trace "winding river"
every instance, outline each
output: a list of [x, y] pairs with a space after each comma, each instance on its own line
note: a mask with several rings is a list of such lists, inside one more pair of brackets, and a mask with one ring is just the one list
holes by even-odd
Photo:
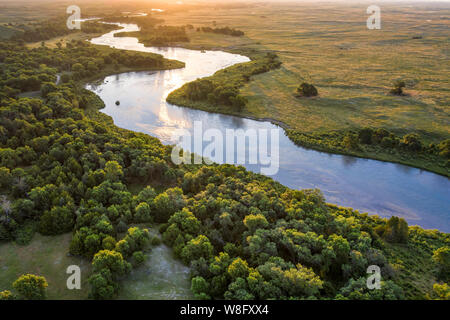
[[[450, 180], [442, 176], [418, 169], [402, 165], [321, 152], [305, 149], [297, 146], [286, 137], [283, 130], [269, 122], [257, 121], [174, 106], [166, 102], [166, 98], [170, 92], [195, 79], [212, 75], [217, 71], [235, 64], [250, 61], [247, 57], [219, 51], [209, 51], [203, 52], [181, 48], [165, 48], [145, 47], [132, 37], [114, 37], [115, 33], [126, 31], [138, 31], [138, 26], [130, 24], [117, 24], [124, 28], [91, 40], [93, 44], [106, 45], [120, 49], [158, 53], [169, 59], [175, 59], [187, 63], [184, 69], [153, 72], [132, 72], [106, 77], [102, 83], [91, 84], [86, 87], [95, 92], [102, 98], [107, 106], [101, 111], [112, 117], [116, 126], [157, 136], [164, 144], [172, 144], [172, 134], [178, 129], [183, 129], [193, 132], [194, 121], [201, 121], [204, 130], [214, 128], [223, 131], [227, 129], [270, 129], [280, 130], [279, 149], [279, 171], [273, 178], [286, 186], [297, 189], [318, 188], [322, 190], [328, 202], [387, 217], [394, 215], [403, 217], [412, 225], [419, 225], [427, 229], [437, 229], [450, 233]], [[261, 168], [256, 165], [245, 165], [248, 169], [259, 173]], [[120, 101], [120, 106], [115, 105], [115, 101]]]

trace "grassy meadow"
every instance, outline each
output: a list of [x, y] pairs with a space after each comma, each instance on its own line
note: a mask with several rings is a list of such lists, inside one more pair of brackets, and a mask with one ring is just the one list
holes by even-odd
[[[444, 13], [450, 12], [450, 6], [446, 4], [417, 4], [413, 5], [386, 3], [381, 6], [382, 30], [369, 30], [366, 26], [366, 5], [304, 4], [263, 4], [230, 8], [200, 9], [161, 15], [168, 25], [193, 25], [195, 29], [189, 31], [190, 43], [178, 45], [196, 49], [219, 49], [248, 55], [251, 50], [276, 53], [283, 63], [281, 68], [255, 76], [241, 90], [242, 95], [249, 101], [244, 109], [236, 110], [210, 106], [211, 111], [273, 121], [290, 130], [289, 135], [297, 144], [321, 150], [406, 164], [449, 176], [448, 160], [426, 153], [411, 153], [372, 146], [353, 150], [339, 146], [345, 135], [357, 132], [365, 127], [385, 129], [399, 137], [412, 133], [418, 134], [424, 145], [437, 144], [450, 137], [449, 115], [450, 95], [448, 48], [449, 36], [447, 31], [450, 24]], [[245, 32], [245, 37], [233, 37], [194, 31], [199, 27], [205, 26], [223, 27], [228, 26]], [[319, 89], [319, 96], [312, 98], [298, 98], [295, 91], [301, 82], [312, 83]], [[389, 93], [397, 79], [406, 82], [405, 95], [395, 96]], [[337, 140], [327, 140], [330, 133], [337, 136]]]
[[[3, 290], [11, 290], [13, 282], [20, 276], [27, 273], [36, 274], [43, 276], [47, 279], [48, 285], [48, 299], [61, 299], [65, 300], [76, 299], [85, 299], [88, 294], [88, 278], [90, 274], [91, 265], [89, 261], [83, 258], [68, 255], [68, 250], [72, 237], [72, 233], [56, 236], [43, 236], [36, 233], [30, 243], [24, 246], [17, 244], [13, 242], [0, 244], [0, 264], [1, 268], [0, 277], [0, 287]], [[66, 272], [67, 267], [71, 265], [78, 265], [81, 269], [81, 290], [71, 290], [67, 289], [66, 282], [69, 276]]]
[[[326, 134], [333, 131], [357, 130], [365, 127], [384, 128], [399, 135], [414, 132], [428, 143], [441, 141], [450, 137], [449, 26], [450, 4], [382, 4], [382, 30], [370, 30], [366, 28], [366, 5], [357, 4], [347, 5], [306, 3], [281, 5], [272, 3], [226, 7], [217, 6], [213, 11], [210, 6], [173, 11], [160, 15], [166, 25], [186, 25], [235, 28], [246, 32], [242, 38], [187, 30], [190, 42], [176, 45], [197, 49], [217, 49], [244, 54], [252, 52], [274, 52], [284, 64], [280, 68], [255, 76], [241, 88], [241, 92], [249, 101], [243, 110], [210, 110], [237, 114], [241, 116], [271, 120], [287, 129], [306, 134]], [[91, 265], [87, 259], [68, 255], [72, 233], [49, 237], [36, 234], [28, 245], [20, 245], [14, 242], [0, 243], [0, 290], [11, 289], [13, 281], [26, 272], [44, 276], [49, 283], [48, 299], [85, 299], [88, 295], [88, 282]], [[162, 298], [166, 299], [192, 297], [186, 268], [174, 258], [170, 248], [161, 244], [149, 252], [147, 262], [121, 283], [123, 289], [119, 299]], [[389, 260], [400, 273], [399, 283], [405, 288], [415, 288], [407, 298], [425, 298], [432, 290], [432, 284], [437, 282], [431, 261], [432, 251], [422, 248], [422, 242], [429, 241], [434, 249], [448, 244], [448, 239], [437, 235], [422, 235], [414, 228], [410, 244], [386, 244], [383, 250]], [[401, 155], [386, 155], [380, 149], [378, 154], [359, 155], [390, 161], [402, 162], [442, 173], [440, 167], [428, 164], [428, 158], [401, 159]], [[14, 22], [24, 18], [12, 14], [21, 10], [17, 8], [0, 12], [0, 38], [7, 37], [14, 32]], [[66, 268], [70, 265], [79, 265], [82, 269], [82, 289], [71, 291], [66, 288]], [[314, 98], [298, 98], [295, 94], [297, 87], [304, 81], [312, 83], [319, 89], [319, 96]], [[72, 40], [84, 40], [98, 35], [77, 33], [45, 41], [47, 47], [56, 47], [58, 42], [66, 43]], [[400, 79], [406, 82], [406, 96], [393, 96], [388, 94], [393, 82]], [[34, 21], [45, 16], [46, 6], [38, 12], [26, 6], [21, 12], [28, 16], [23, 22]], [[109, 66], [96, 74], [95, 79], [110, 74], [138, 70], [133, 68]], [[144, 186], [134, 182], [128, 190], [136, 196]], [[171, 61], [166, 64], [167, 69], [182, 67], [177, 61]], [[94, 119], [104, 117], [93, 110], [86, 110]], [[41, 42], [27, 44], [31, 48], [40, 46]], [[130, 10], [149, 9], [134, 5]], [[129, 8], [125, 5], [119, 9]]]

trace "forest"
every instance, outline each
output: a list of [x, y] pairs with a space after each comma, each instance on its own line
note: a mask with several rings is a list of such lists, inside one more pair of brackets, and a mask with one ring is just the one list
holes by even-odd
[[[47, 236], [73, 232], [69, 253], [92, 262], [89, 299], [112, 299], [119, 293], [121, 280], [145, 259], [144, 248], [158, 245], [158, 240], [151, 239], [146, 229], [135, 225], [144, 223], [158, 226], [164, 242], [173, 248], [176, 256], [191, 268], [192, 291], [198, 299], [365, 299], [448, 298], [449, 242], [449, 234], [408, 226], [405, 220], [394, 217], [388, 220], [327, 204], [319, 190], [291, 190], [267, 178], [230, 165], [194, 166], [175, 166], [170, 162], [171, 147], [162, 145], [156, 138], [115, 127], [110, 118], [100, 113], [103, 103], [95, 94], [82, 88], [85, 80], [112, 67], [173, 68], [181, 65], [157, 55], [130, 52], [101, 48], [85, 43], [75, 41], [54, 49], [43, 47], [28, 49], [20, 42], [5, 42], [0, 45], [1, 78], [0, 139], [0, 241], [27, 244], [36, 231]], [[23, 275], [14, 282], [13, 289], [0, 292], [0, 299], [43, 299], [48, 285], [46, 279], [38, 275]], [[237, 75], [231, 70], [222, 71], [224, 79], [233, 74], [231, 85], [237, 88], [251, 76], [279, 65], [275, 56], [267, 55], [244, 66], [244, 75]], [[365, 286], [367, 265], [380, 265], [383, 277], [382, 290], [370, 291]], [[201, 85], [188, 87], [193, 99], [206, 99], [201, 86], [213, 85], [202, 80]], [[423, 288], [417, 281], [426, 275], [435, 286]], [[30, 98], [19, 95], [31, 90], [40, 90], [40, 95]], [[137, 192], [130, 191], [137, 180], [145, 185]], [[401, 259], [391, 253], [396, 250], [403, 251], [405, 257]], [[406, 280], [400, 271], [408, 268], [412, 272]], [[60, 83], [55, 84], [57, 74], [65, 75]], [[418, 272], [424, 265], [428, 273]], [[420, 259], [421, 264], [413, 263], [414, 259]]]

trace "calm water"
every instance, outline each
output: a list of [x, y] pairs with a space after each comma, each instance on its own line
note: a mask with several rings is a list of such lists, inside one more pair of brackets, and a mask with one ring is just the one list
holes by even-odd
[[[234, 64], [249, 61], [247, 57], [216, 51], [201, 52], [179, 48], [146, 48], [134, 38], [114, 38], [114, 31], [92, 40], [93, 43], [107, 45], [120, 49], [159, 53], [170, 59], [174, 59], [186, 62], [186, 68], [178, 70], [128, 73], [107, 77], [101, 84], [89, 85], [89, 89], [95, 92], [104, 100], [107, 107], [101, 111], [111, 116], [119, 127], [146, 133], [160, 138], [163, 143], [174, 143], [171, 139], [175, 130], [184, 129], [193, 132], [193, 121], [201, 121], [204, 130], [214, 128], [222, 130], [229, 129], [279, 129], [280, 133], [279, 154], [280, 152], [279, 171], [273, 178], [286, 186], [297, 189], [318, 188], [322, 190], [328, 202], [357, 209], [363, 212], [375, 213], [387, 217], [394, 215], [406, 218], [411, 225], [419, 225], [428, 229], [438, 229], [445, 232], [450, 232], [450, 180], [445, 177], [417, 169], [401, 165], [339, 155], [335, 155], [304, 149], [293, 144], [278, 127], [268, 122], [262, 122], [178, 107], [165, 102], [167, 95], [187, 82], [214, 74], [216, 71]], [[120, 31], [135, 31], [139, 29], [134, 25], [122, 25], [125, 29]], [[248, 170], [260, 172], [260, 167], [247, 165]], [[120, 100], [120, 106], [115, 105], [116, 100]]]

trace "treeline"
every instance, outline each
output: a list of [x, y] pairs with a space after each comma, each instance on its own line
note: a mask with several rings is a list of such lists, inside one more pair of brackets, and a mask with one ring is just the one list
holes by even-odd
[[117, 26], [113, 25], [99, 23], [96, 21], [89, 21], [81, 22], [81, 29], [69, 29], [67, 26], [67, 16], [62, 16], [50, 20], [42, 21], [26, 24], [16, 25], [14, 30], [19, 30], [12, 36], [11, 40], [21, 40], [27, 42], [32, 42], [45, 41], [50, 39], [67, 35], [79, 32], [90, 34], [101, 33], [105, 33], [117, 29]]
[[258, 55], [252, 62], [239, 64], [217, 72], [213, 76], [188, 83], [181, 88], [171, 93], [167, 99], [170, 103], [197, 108], [206, 109], [214, 108], [219, 109], [222, 107], [228, 109], [239, 112], [246, 106], [247, 99], [240, 94], [240, 88], [250, 81], [252, 76], [263, 73], [281, 66], [280, 62], [277, 55], [272, 53]]
[[[385, 241], [394, 244], [408, 242], [409, 236], [408, 227], [405, 221], [394, 217], [388, 221], [375, 217], [360, 214], [348, 209], [327, 206], [321, 192], [314, 190], [295, 191], [280, 186], [269, 179], [261, 178], [237, 167], [225, 165], [216, 167], [204, 167], [197, 171], [186, 173], [182, 181], [182, 190], [186, 198], [184, 207], [170, 216], [168, 222], [160, 227], [165, 242], [174, 248], [174, 254], [192, 268], [192, 290], [199, 299], [306, 299], [323, 298], [346, 299], [403, 299], [409, 285], [402, 282], [403, 288], [398, 285], [398, 272], [385, 255]], [[366, 284], [367, 267], [371, 265], [379, 266], [382, 273], [382, 290], [368, 290]], [[431, 265], [433, 251], [445, 245], [444, 239], [449, 237], [437, 233], [437, 240], [424, 255]], [[393, 261], [400, 261], [398, 255]]]
[[246, 35], [245, 34], [243, 31], [235, 29], [233, 29], [229, 27], [218, 28], [204, 27], [200, 27], [202, 28], [197, 28], [197, 31], [200, 32], [221, 34], [226, 35], [238, 37]]
[[41, 21], [28, 24], [22, 24], [15, 27], [21, 31], [14, 36], [13, 36], [12, 40], [22, 40], [26, 42], [33, 42], [49, 40], [49, 39], [66, 35], [76, 31], [68, 29], [66, 25], [67, 17], [62, 16], [60, 17], [45, 21]]
[[369, 128], [362, 128], [362, 129], [350, 131], [336, 131], [328, 133], [312, 133], [308, 134], [293, 130], [287, 130], [288, 135], [292, 141], [299, 145], [332, 152], [345, 153], [380, 158], [384, 160], [397, 161], [398, 157], [392, 157], [396, 155], [406, 163], [425, 168], [449, 176], [450, 162], [450, 138], [437, 143], [426, 143], [421, 136], [415, 133], [411, 133], [401, 136], [382, 128], [375, 129]]
[[98, 76], [99, 72], [105, 69], [118, 70], [123, 67], [128, 68], [162, 69], [184, 67], [183, 63], [163, 59], [162, 55], [141, 53], [130, 51], [117, 51], [107, 48], [97, 47], [83, 41], [70, 41], [64, 47], [60, 44], [54, 49], [43, 46], [28, 51], [21, 43], [15, 42], [0, 43], [0, 86], [2, 86], [0, 97], [14, 97], [21, 92], [35, 91], [40, 89], [43, 84], [55, 83], [57, 73], [61, 74], [61, 82], [68, 83], [71, 79], [76, 80], [89, 77]]
[[115, 34], [116, 37], [137, 37], [141, 43], [142, 43], [146, 46], [167, 46], [174, 43], [179, 42], [189, 42], [190, 40], [187, 34], [184, 26], [159, 26], [157, 27], [145, 28], [140, 31], [134, 32], [123, 32]]

